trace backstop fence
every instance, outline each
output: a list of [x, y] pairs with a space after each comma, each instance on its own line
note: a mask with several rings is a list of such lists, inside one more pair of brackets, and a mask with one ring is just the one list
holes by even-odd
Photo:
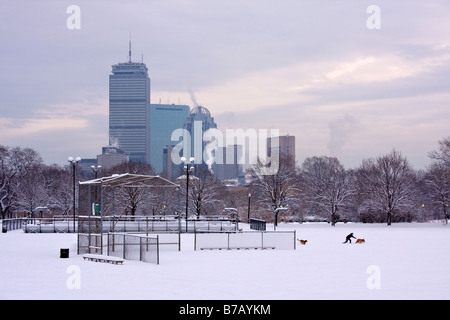
[[[161, 244], [159, 235], [151, 236], [140, 234], [118, 233], [92, 234], [78, 233], [78, 254], [92, 253], [118, 257], [129, 260], [135, 260], [159, 264], [160, 258], [160, 248]], [[178, 245], [175, 239], [173, 242], [163, 242], [162, 244]]]

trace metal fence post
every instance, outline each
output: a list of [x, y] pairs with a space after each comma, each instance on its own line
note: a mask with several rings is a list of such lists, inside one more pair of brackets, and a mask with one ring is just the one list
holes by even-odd
[[157, 235], [157, 263], [159, 266], [159, 235]]
[[142, 261], [142, 238], [139, 238], [139, 261]]
[[296, 250], [296, 231], [294, 228], [294, 240], [293, 238], [294, 242], [294, 250]]
[[197, 235], [196, 237], [196, 231], [194, 227], [194, 251], [196, 251], [196, 239]]
[[125, 240], [125, 235], [121, 235], [123, 236], [123, 259], [125, 259], [125, 253], [126, 249]]
[[261, 231], [261, 248], [263, 251], [264, 247], [264, 233], [265, 232]]

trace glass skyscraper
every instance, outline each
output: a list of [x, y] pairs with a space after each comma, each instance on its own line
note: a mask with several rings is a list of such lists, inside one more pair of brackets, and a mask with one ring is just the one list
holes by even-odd
[[156, 174], [161, 174], [163, 171], [163, 149], [168, 147], [178, 143], [171, 140], [172, 132], [177, 129], [182, 129], [190, 113], [190, 107], [187, 105], [163, 104], [151, 104], [150, 109], [150, 162]]
[[119, 147], [129, 155], [129, 159], [133, 161], [150, 163], [150, 79], [148, 75], [148, 70], [145, 64], [131, 61], [131, 44], [130, 46], [129, 61], [112, 65], [112, 75], [109, 76], [109, 139], [110, 145]]

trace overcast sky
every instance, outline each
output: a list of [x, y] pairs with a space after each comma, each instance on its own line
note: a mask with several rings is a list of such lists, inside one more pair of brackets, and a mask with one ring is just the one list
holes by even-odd
[[[35, 148], [47, 163], [67, 164], [67, 156], [94, 158], [108, 142], [108, 79], [112, 64], [127, 61], [129, 35], [131, 31], [133, 60], [147, 63], [152, 85], [151, 102], [193, 104], [190, 93], [194, 94], [198, 103], [209, 109], [220, 129], [279, 129], [281, 134], [296, 135], [297, 160], [301, 163], [307, 156], [322, 155], [337, 156], [347, 168], [357, 167], [363, 159], [387, 153], [395, 148], [405, 154], [416, 169], [422, 169], [430, 162], [426, 154], [437, 147], [438, 140], [450, 135], [450, 2], [446, 0], [414, 1], [314, 0], [196, 0], [62, 1], [1, 1], [0, 10], [0, 111], [0, 144]], [[67, 7], [74, 4], [80, 8], [80, 29], [69, 29]], [[377, 5], [380, 15], [368, 10], [369, 5]]]

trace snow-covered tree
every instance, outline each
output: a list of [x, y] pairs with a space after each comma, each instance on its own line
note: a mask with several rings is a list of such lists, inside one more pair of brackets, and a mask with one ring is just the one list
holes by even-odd
[[330, 215], [331, 225], [334, 226], [338, 219], [338, 209], [348, 202], [355, 192], [354, 175], [346, 171], [337, 158], [324, 156], [320, 157], [311, 157], [304, 160], [301, 173], [302, 177], [302, 183], [305, 188], [306, 196], [310, 203], [317, 206]]
[[[221, 187], [215, 179], [213, 173], [210, 172], [206, 166], [201, 165], [195, 166], [195, 170], [189, 175], [189, 182], [188, 209], [189, 213], [197, 216], [213, 213], [211, 214], [216, 214], [218, 208], [223, 209], [222, 198], [220, 191]], [[185, 208], [186, 190], [186, 174], [177, 179], [177, 183], [179, 183], [181, 188], [180, 192], [183, 205], [181, 206]]]
[[295, 167], [293, 164], [292, 157], [281, 154], [280, 153], [277, 173], [273, 174], [267, 175], [266, 169], [267, 167], [258, 159], [256, 164], [251, 167], [248, 172], [252, 177], [252, 186], [251, 190], [252, 198], [256, 200], [259, 204], [264, 206], [273, 212], [276, 208], [284, 207], [295, 208], [299, 200], [299, 195], [298, 176], [295, 171]]
[[391, 225], [392, 221], [392, 214], [395, 212], [409, 211], [417, 204], [414, 200], [416, 194], [415, 181], [415, 173], [407, 159], [399, 152], [393, 149], [389, 154], [380, 156], [375, 159], [369, 159], [363, 160], [362, 164], [358, 171], [358, 179], [359, 193], [363, 200], [361, 204], [362, 208], [366, 210], [378, 210], [384, 212], [386, 216], [387, 225]]
[[425, 177], [425, 182], [428, 187], [429, 194], [432, 204], [442, 209], [443, 218], [446, 224], [448, 223], [448, 206], [450, 202], [450, 169], [445, 164], [441, 163], [433, 163], [430, 167]]
[[49, 205], [50, 208], [55, 212], [59, 212], [64, 215], [68, 215], [73, 205], [73, 191], [72, 187], [73, 185], [71, 169], [69, 165], [65, 166], [62, 166], [55, 164], [49, 166], [45, 166], [42, 170], [42, 176], [43, 178], [41, 182], [46, 194], [46, 200], [44, 203]]
[[42, 163], [42, 159], [37, 152], [29, 148], [23, 148], [18, 147], [10, 148], [9, 147], [0, 145], [0, 213], [2, 218], [4, 218], [11, 214], [10, 209], [17, 204], [17, 195], [25, 181], [23, 179], [29, 172], [30, 169], [33, 165]]
[[[152, 213], [159, 213], [160, 208], [153, 207], [149, 206], [151, 202], [157, 195], [150, 190], [150, 188], [140, 185], [134, 185], [130, 186], [122, 186], [113, 190], [109, 190], [105, 193], [111, 202], [114, 200], [115, 209], [117, 214], [134, 216], [140, 213], [143, 214], [145, 209], [151, 208]], [[107, 171], [103, 172], [106, 176], [114, 174], [123, 174], [127, 173], [145, 175], [154, 175], [154, 171], [151, 165], [146, 163], [129, 161], [117, 165]]]
[[17, 192], [17, 206], [20, 211], [24, 211], [30, 213], [38, 206], [45, 205], [47, 204], [47, 196], [44, 183], [44, 172], [45, 166], [41, 164], [35, 164], [30, 167], [28, 173], [21, 178], [19, 183], [20, 191]]
[[437, 162], [441, 163], [450, 168], [450, 137], [446, 137], [448, 138], [444, 138], [438, 142], [439, 146], [437, 150], [434, 150], [428, 153], [429, 157]]

